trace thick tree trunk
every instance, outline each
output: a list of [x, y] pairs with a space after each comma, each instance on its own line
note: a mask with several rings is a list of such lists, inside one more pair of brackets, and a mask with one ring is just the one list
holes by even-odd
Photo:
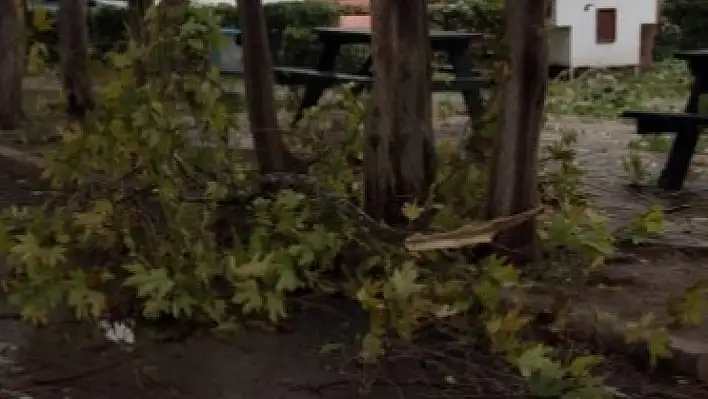
[[85, 0], [61, 0], [60, 8], [58, 16], [60, 57], [64, 91], [67, 98], [68, 112], [72, 117], [82, 118], [95, 106], [92, 84], [88, 72], [88, 42], [87, 5]]
[[250, 127], [253, 137], [257, 157], [261, 173], [267, 173], [279, 171], [287, 171], [292, 160], [286, 149], [278, 126], [276, 109], [273, 95], [274, 83], [272, 68], [272, 62], [264, 11], [260, 0], [240, 0], [238, 5], [240, 22], [243, 36], [243, 50], [244, 78], [247, 110]]
[[372, 217], [394, 224], [404, 222], [401, 210], [405, 203], [421, 204], [426, 201], [434, 176], [435, 158], [430, 87], [431, 69], [431, 53], [429, 39], [426, 0], [372, 0], [372, 26], [373, 32], [372, 51], [374, 63], [373, 107], [366, 135], [364, 155], [365, 209]]
[[[545, 25], [546, 9], [550, 5], [548, 0], [506, 0], [506, 36], [509, 53], [509, 67], [505, 82], [502, 115], [500, 121], [501, 131], [497, 138], [488, 196], [488, 218], [509, 216], [535, 208], [538, 202], [537, 175], [538, 150], [547, 83], [548, 59], [548, 45]], [[501, 245], [518, 253], [534, 257], [536, 253], [536, 236], [535, 221], [531, 220], [500, 235], [499, 241]]]
[[16, 0], [0, 0], [0, 129], [9, 130], [19, 128], [24, 118], [22, 106], [22, 79], [24, 74], [25, 58], [25, 45], [23, 15], [23, 9], [16, 9]]

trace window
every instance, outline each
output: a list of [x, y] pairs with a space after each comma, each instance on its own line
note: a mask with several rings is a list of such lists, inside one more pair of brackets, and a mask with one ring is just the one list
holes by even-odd
[[616, 8], [603, 8], [601, 9], [597, 9], [596, 24], [596, 41], [598, 44], [607, 43], [613, 43], [616, 41], [617, 23], [617, 12]]

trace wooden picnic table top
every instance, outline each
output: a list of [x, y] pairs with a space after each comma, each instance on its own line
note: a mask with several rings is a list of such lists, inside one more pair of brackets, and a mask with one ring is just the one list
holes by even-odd
[[237, 28], [223, 27], [219, 29], [221, 33], [226, 36], [236, 37], [241, 35], [242, 31]]
[[689, 50], [679, 51], [674, 54], [677, 58], [684, 59], [691, 58], [704, 57], [708, 57], [708, 48], [702, 48], [704, 49]]
[[691, 74], [696, 78], [700, 78], [700, 83], [695, 82], [693, 83], [703, 87], [699, 90], [705, 90], [708, 83], [708, 48], [704, 49], [700, 49], [680, 51], [674, 54], [677, 59], [681, 59], [687, 62]]
[[708, 48], [704, 49], [700, 49], [681, 51], [675, 53], [675, 57], [681, 59], [688, 60], [693, 59], [708, 58]]
[[[353, 44], [360, 43], [370, 43], [372, 35], [371, 29], [363, 28], [318, 27], [317, 27], [312, 30], [319, 36], [321, 40], [337, 40]], [[432, 42], [469, 42], [470, 40], [482, 37], [482, 34], [477, 33], [454, 31], [432, 30], [428, 34]]]

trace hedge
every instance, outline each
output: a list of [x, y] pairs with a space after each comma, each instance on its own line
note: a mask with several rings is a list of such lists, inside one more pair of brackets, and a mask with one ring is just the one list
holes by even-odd
[[708, 48], [708, 28], [705, 26], [708, 21], [708, 2], [700, 0], [664, 0], [663, 3], [661, 31], [657, 39], [655, 53], [658, 58], [662, 58], [668, 56], [673, 52], [677, 50]]
[[[270, 3], [264, 6], [267, 26], [278, 40], [274, 44], [280, 62], [291, 65], [310, 65], [315, 63], [319, 48], [312, 32], [314, 26], [333, 26], [344, 13], [356, 13], [356, 10], [346, 9], [326, 0], [306, 0], [299, 2]], [[708, 18], [708, 2], [692, 0], [664, 0], [662, 29], [657, 39], [656, 56], [662, 58], [679, 49], [708, 47], [708, 29], [703, 28]], [[432, 28], [452, 30], [470, 30], [487, 34], [498, 34], [504, 22], [503, 0], [448, 0], [431, 3], [429, 15]], [[89, 21], [92, 42], [98, 51], [105, 51], [126, 40], [125, 11], [105, 8], [92, 15]], [[339, 66], [345, 70], [356, 69], [367, 55], [367, 46], [352, 46], [346, 49]], [[215, 8], [224, 26], [238, 27], [237, 8], [223, 6]], [[41, 38], [52, 48], [56, 46], [56, 33], [43, 33]]]

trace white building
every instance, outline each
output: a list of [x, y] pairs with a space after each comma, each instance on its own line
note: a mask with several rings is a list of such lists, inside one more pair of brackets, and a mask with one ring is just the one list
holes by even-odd
[[550, 40], [550, 65], [570, 68], [571, 72], [578, 68], [588, 68], [634, 66], [639, 66], [642, 52], [642, 31], [648, 26], [658, 23], [658, 0], [555, 0], [550, 17], [551, 30], [549, 34]]

